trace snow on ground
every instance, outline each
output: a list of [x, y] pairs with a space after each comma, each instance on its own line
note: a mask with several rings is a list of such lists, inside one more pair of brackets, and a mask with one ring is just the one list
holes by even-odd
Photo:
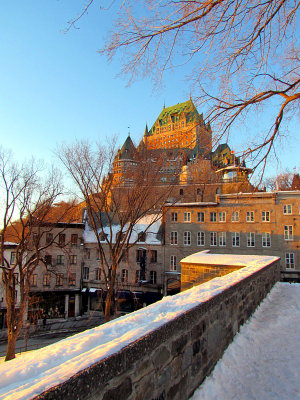
[[249, 258], [248, 266], [227, 275], [213, 279], [199, 286], [173, 296], [167, 297], [150, 306], [100, 326], [72, 336], [34, 352], [25, 354], [21, 357], [0, 365], [0, 399], [12, 400], [29, 399], [66, 380], [76, 373], [116, 352], [190, 309], [208, 300], [222, 291], [278, 259], [277, 257], [259, 256], [255, 259]]
[[300, 399], [300, 347], [299, 343], [300, 325], [300, 284], [277, 283], [249, 321], [241, 327], [240, 331], [235, 337], [233, 342], [227, 349], [222, 358], [217, 364], [213, 372], [196, 391], [190, 400], [291, 400]]

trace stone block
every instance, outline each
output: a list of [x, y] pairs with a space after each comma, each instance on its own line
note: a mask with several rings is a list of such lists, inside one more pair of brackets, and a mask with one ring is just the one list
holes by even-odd
[[103, 397], [103, 400], [116, 400], [125, 399], [129, 397], [131, 395], [132, 391], [132, 384], [131, 380], [128, 376], [121, 384], [114, 388], [111, 388], [107, 390]]

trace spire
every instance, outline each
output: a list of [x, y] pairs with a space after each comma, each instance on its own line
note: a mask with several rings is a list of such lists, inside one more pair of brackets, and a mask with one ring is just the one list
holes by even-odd
[[130, 137], [130, 126], [128, 126], [128, 137]]
[[148, 136], [149, 135], [148, 126], [147, 128], [147, 124], [146, 122], [145, 133], [144, 131], [144, 136]]

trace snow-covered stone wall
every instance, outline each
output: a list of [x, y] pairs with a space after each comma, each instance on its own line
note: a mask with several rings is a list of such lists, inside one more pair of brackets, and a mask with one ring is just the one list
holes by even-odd
[[[31, 384], [20, 382], [14, 390], [11, 382], [9, 394], [15, 393], [15, 398], [53, 400], [97, 399], [108, 400], [187, 399], [211, 371], [242, 324], [247, 320], [280, 277], [280, 269], [279, 258], [269, 257], [254, 266], [249, 265], [226, 276], [218, 278], [182, 293], [165, 299], [144, 309], [94, 329], [90, 335], [83, 333], [55, 344], [51, 357], [52, 346], [43, 349], [33, 357], [37, 360], [37, 367], [27, 368], [25, 357], [19, 366], [18, 360], [11, 361], [11, 374], [16, 375], [19, 367], [24, 380], [27, 369], [31, 371], [46, 367], [56, 357], [62, 361], [57, 367], [49, 366], [49, 374], [45, 369]], [[96, 346], [96, 335], [103, 336], [101, 345]], [[8, 379], [8, 369], [2, 378]], [[85, 352], [77, 353], [80, 346]], [[86, 349], [91, 341], [91, 350]], [[22, 398], [22, 387], [26, 390]], [[63, 361], [68, 355], [69, 361]], [[34, 396], [29, 393], [42, 394]], [[50, 371], [54, 374], [52, 378]]]

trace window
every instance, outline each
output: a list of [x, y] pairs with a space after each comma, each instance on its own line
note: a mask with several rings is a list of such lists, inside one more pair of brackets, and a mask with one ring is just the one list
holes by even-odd
[[189, 212], [184, 212], [184, 222], [191, 222], [191, 213]]
[[171, 255], [170, 258], [170, 270], [172, 271], [176, 271], [177, 269], [177, 259], [176, 255]]
[[89, 267], [83, 267], [83, 280], [88, 280], [89, 278]]
[[285, 225], [284, 228], [284, 240], [293, 240], [293, 226], [291, 225]]
[[197, 232], [197, 246], [204, 246], [205, 244], [205, 232], [201, 231], [199, 232]]
[[171, 215], [171, 221], [173, 222], [177, 222], [178, 218], [177, 212], [172, 212]]
[[183, 189], [180, 189], [179, 194], [182, 195], [183, 195]]
[[232, 235], [232, 247], [239, 247], [240, 245], [240, 233], [236, 232], [233, 232]]
[[225, 247], [226, 245], [226, 232], [219, 232], [219, 246], [221, 247]]
[[52, 255], [50, 255], [46, 254], [45, 257], [45, 261], [46, 265], [52, 265]]
[[71, 244], [73, 245], [77, 245], [78, 239], [78, 235], [76, 234], [72, 234], [71, 237]]
[[64, 277], [63, 273], [59, 273], [57, 274], [56, 275], [56, 286], [63, 286], [63, 275]]
[[285, 215], [292, 214], [292, 205], [290, 204], [286, 205], [283, 205], [283, 214]]
[[144, 232], [139, 232], [138, 235], [138, 242], [145, 242], [146, 240], [146, 233]]
[[91, 253], [90, 249], [86, 249], [85, 252], [86, 250], [86, 258], [89, 259], [91, 258]]
[[266, 232], [262, 233], [262, 247], [271, 247], [271, 236], [269, 232]]
[[101, 279], [101, 270], [100, 268], [96, 268], [95, 271], [95, 279], [96, 281], [100, 281]]
[[126, 269], [122, 269], [121, 274], [121, 281], [123, 284], [127, 284], [128, 282], [128, 270]]
[[96, 260], [100, 260], [101, 256], [100, 258], [100, 251], [98, 248], [97, 253]]
[[77, 264], [77, 256], [75, 255], [70, 255], [70, 264], [73, 265]]
[[53, 234], [51, 233], [47, 233], [46, 236], [46, 244], [50, 244], [53, 240]]
[[157, 250], [150, 250], [150, 262], [152, 263], [156, 263], [157, 261]]
[[157, 272], [155, 271], [150, 271], [150, 284], [156, 284], [157, 280]]
[[46, 272], [48, 273], [44, 273], [43, 278], [43, 285], [46, 286], [50, 286], [50, 280], [51, 278], [50, 273]]
[[202, 193], [202, 192], [200, 188], [198, 188], [197, 191], [197, 195], [200, 195], [201, 197]]
[[270, 222], [270, 212], [268, 211], [262, 211], [262, 222]]
[[204, 222], [204, 212], [198, 212], [197, 217], [197, 221], [200, 222]]
[[217, 246], [217, 232], [210, 232], [210, 245], [213, 246]]
[[16, 252], [11, 252], [10, 259], [10, 264], [13, 265], [16, 263]]
[[286, 262], [286, 269], [293, 269], [295, 268], [294, 257], [294, 253], [287, 253], [285, 254]]
[[144, 249], [138, 249], [136, 252], [136, 262], [140, 262], [139, 263], [146, 259], [146, 250]]
[[239, 222], [239, 213], [238, 211], [234, 211], [233, 213], [232, 211], [231, 221], [234, 222]]
[[59, 246], [64, 246], [65, 244], [65, 238], [66, 238], [65, 234], [59, 234]]
[[170, 244], [173, 245], [177, 245], [178, 243], [178, 235], [177, 231], [172, 231], [171, 233], [171, 237]]
[[248, 232], [247, 235], [247, 247], [255, 247], [255, 233], [253, 232]]
[[187, 231], [184, 232], [184, 237], [183, 244], [186, 246], [190, 246], [191, 244], [191, 232]]
[[[117, 232], [116, 236], [116, 240], [120, 242], [124, 242], [123, 241], [125, 237], [125, 232], [124, 232], [118, 231], [120, 232]], [[139, 239], [143, 239], [143, 236], [141, 236], [145, 233], [143, 232], [139, 232], [138, 235], [138, 241], [144, 241]]]
[[211, 212], [210, 215], [210, 222], [216, 222], [216, 212]]
[[64, 263], [64, 255], [57, 255], [57, 264], [59, 265], [63, 265]]
[[138, 283], [141, 279], [141, 270], [139, 269], [140, 270], [136, 270], [135, 281], [135, 283]]
[[254, 211], [247, 211], [246, 218], [246, 222], [254, 222], [255, 218], [254, 220]]
[[37, 285], [37, 274], [33, 274], [32, 276], [31, 274], [30, 280], [30, 284], [32, 287], [36, 287]]
[[219, 212], [219, 222], [226, 222], [226, 212]]
[[13, 275], [14, 279], [14, 282], [15, 284], [19, 284], [19, 274], [18, 273], [14, 273]]
[[76, 284], [76, 273], [69, 273], [68, 279], [69, 283], [69, 286], [75, 286]]
[[101, 242], [105, 242], [108, 236], [106, 233], [101, 233], [100, 236], [100, 240]]

